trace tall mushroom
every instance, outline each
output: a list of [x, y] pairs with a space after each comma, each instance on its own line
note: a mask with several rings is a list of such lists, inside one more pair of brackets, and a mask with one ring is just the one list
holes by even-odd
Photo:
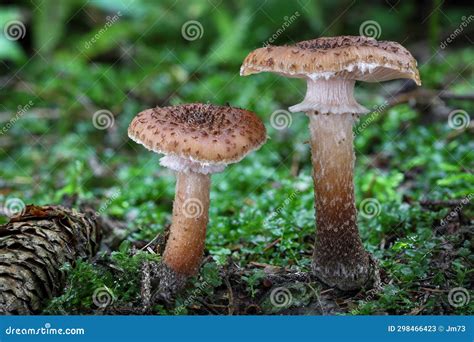
[[289, 108], [291, 112], [305, 112], [309, 119], [311, 143], [317, 229], [312, 268], [315, 275], [329, 285], [345, 290], [358, 289], [368, 284], [377, 270], [371, 261], [371, 257], [363, 248], [357, 226], [357, 215], [354, 199], [354, 189], [353, 178], [355, 158], [353, 148], [353, 137], [352, 126], [359, 115], [367, 113], [367, 109], [357, 103], [353, 95], [355, 81], [378, 82], [401, 78], [413, 79], [419, 86], [421, 84], [416, 61], [406, 49], [396, 42], [378, 41], [372, 38], [353, 36], [322, 38], [300, 42], [289, 46], [270, 46], [253, 50], [244, 61], [240, 71], [242, 76], [263, 72], [273, 72], [287, 77], [302, 78], [307, 81], [307, 91], [303, 102]]
[[266, 130], [261, 120], [252, 112], [227, 106], [218, 106], [210, 104], [187, 104], [175, 106], [149, 109], [138, 114], [129, 125], [128, 133], [130, 138], [150, 150], [165, 155], [160, 161], [161, 165], [177, 172], [177, 179], [172, 223], [168, 240], [163, 256], [163, 261], [169, 277], [178, 280], [194, 275], [198, 271], [204, 248], [210, 198], [210, 174], [218, 172], [222, 172], [228, 164], [238, 162], [251, 152], [259, 148], [266, 141]]

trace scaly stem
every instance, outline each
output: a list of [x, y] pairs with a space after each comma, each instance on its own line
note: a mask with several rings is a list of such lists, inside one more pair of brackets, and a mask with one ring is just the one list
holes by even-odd
[[353, 147], [353, 136], [352, 127], [354, 120], [353, 114], [319, 114], [308, 112], [309, 124], [311, 135], [311, 144], [315, 198], [317, 229], [313, 259], [313, 272], [324, 282], [331, 286], [335, 286], [343, 290], [358, 289], [368, 282], [370, 270], [369, 255], [363, 248], [357, 227], [357, 213], [354, 198], [354, 185], [353, 181], [355, 157]]
[[163, 257], [163, 261], [170, 269], [179, 274], [185, 276], [191, 276], [197, 273], [200, 266], [201, 261], [205, 244], [206, 230], [208, 222], [209, 199], [210, 187], [210, 175], [192, 172], [177, 172], [177, 178], [175, 200], [173, 206], [173, 218], [169, 236]]
[[291, 112], [311, 112], [315, 111], [321, 114], [341, 114], [348, 113], [361, 114], [366, 113], [369, 111], [357, 102], [353, 95], [355, 84], [354, 80], [335, 78], [327, 79], [321, 78], [316, 80], [308, 79], [307, 82], [307, 90], [304, 100], [300, 103], [289, 108]]

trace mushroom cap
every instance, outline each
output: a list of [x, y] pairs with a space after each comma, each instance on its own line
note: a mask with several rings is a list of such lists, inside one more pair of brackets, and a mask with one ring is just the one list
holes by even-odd
[[266, 140], [266, 129], [261, 120], [253, 113], [249, 111], [232, 107], [207, 104], [194, 103], [181, 105], [148, 109], [139, 113], [132, 121], [128, 129], [128, 136], [136, 142], [157, 153], [186, 159], [203, 164], [222, 165], [238, 162], [252, 151], [259, 148]]
[[396, 42], [386, 41], [378, 41], [373, 38], [362, 36], [340, 36], [338, 37], [324, 37], [300, 42], [293, 45], [281, 46], [269, 46], [253, 50], [244, 60], [240, 73], [244, 76], [261, 72], [274, 72], [287, 77], [308, 78], [312, 79], [337, 77], [369, 82], [376, 82], [402, 78], [413, 79], [419, 86], [421, 83], [416, 61], [409, 51]]

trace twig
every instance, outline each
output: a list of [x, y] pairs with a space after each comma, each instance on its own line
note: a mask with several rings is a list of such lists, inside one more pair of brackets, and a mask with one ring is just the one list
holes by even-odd
[[254, 266], [260, 268], [273, 268], [277, 269], [281, 268], [281, 267], [269, 264], [256, 262], [253, 261], [249, 263], [249, 265]]
[[264, 249], [264, 251], [266, 251], [270, 249], [280, 242], [281, 241], [281, 237], [268, 244]]
[[442, 206], [447, 207], [454, 207], [460, 205], [470, 205], [470, 203], [467, 199], [463, 198], [465, 199], [442, 200], [423, 200], [419, 202], [421, 206], [430, 207]]
[[420, 287], [420, 290], [422, 290], [430, 292], [440, 293], [444, 293], [447, 291], [443, 290], [430, 288], [424, 287]]
[[153, 239], [140, 249], [142, 251], [146, 249], [148, 250], [147, 248], [153, 244], [160, 236], [160, 234], [157, 234]]
[[455, 94], [451, 92], [447, 91], [441, 91], [438, 96], [443, 99], [447, 100], [454, 99], [452, 100], [457, 100], [474, 101], [474, 94]]
[[229, 315], [233, 315], [234, 311], [234, 299], [232, 287], [227, 276], [226, 278], [225, 276], [224, 280], [228, 290], [229, 301], [228, 305], [228, 309]]
[[324, 290], [320, 292], [320, 295], [328, 293], [334, 291], [334, 289], [333, 288], [329, 288], [329, 289]]
[[219, 312], [212, 308], [215, 307], [223, 307], [225, 308], [227, 306], [214, 305], [216, 304], [210, 304], [201, 299], [197, 299], [198, 302], [205, 307], [211, 312], [216, 315], [220, 314], [219, 313]]

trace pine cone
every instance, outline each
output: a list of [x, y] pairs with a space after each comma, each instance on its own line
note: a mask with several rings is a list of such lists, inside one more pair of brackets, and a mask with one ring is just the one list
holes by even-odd
[[78, 258], [88, 259], [95, 255], [99, 249], [101, 237], [101, 228], [96, 216], [91, 210], [83, 213], [60, 206], [40, 206], [28, 205], [22, 214], [11, 218], [7, 224], [0, 226], [0, 314], [34, 314], [40, 311], [45, 301], [61, 293], [65, 285], [66, 275], [62, 267], [66, 263], [73, 265]]

